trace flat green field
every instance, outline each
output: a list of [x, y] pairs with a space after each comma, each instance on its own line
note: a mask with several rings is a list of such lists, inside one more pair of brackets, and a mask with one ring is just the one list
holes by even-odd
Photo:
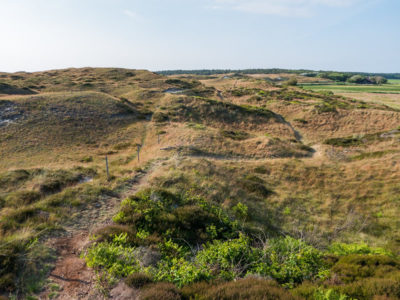
[[318, 91], [331, 91], [337, 93], [369, 93], [392, 94], [400, 94], [400, 80], [390, 80], [388, 84], [382, 85], [349, 85], [345, 84], [341, 85], [340, 84], [322, 85], [316, 85], [308, 84], [302, 85], [305, 89], [309, 90]]

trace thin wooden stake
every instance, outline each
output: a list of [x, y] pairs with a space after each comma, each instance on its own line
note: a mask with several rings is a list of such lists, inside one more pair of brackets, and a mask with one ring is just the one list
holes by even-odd
[[158, 144], [160, 144], [160, 134], [158, 132]]
[[137, 151], [138, 163], [140, 160], [140, 149], [141, 145], [138, 144], [137, 147]]
[[110, 181], [109, 170], [108, 162], [108, 158], [106, 155], [105, 159], [106, 163], [106, 170], [107, 176], [107, 180]]

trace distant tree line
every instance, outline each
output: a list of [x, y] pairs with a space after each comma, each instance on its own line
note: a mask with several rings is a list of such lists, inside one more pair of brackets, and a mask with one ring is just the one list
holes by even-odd
[[[329, 72], [325, 72], [323, 73], [319, 73], [318, 75], [319, 77], [328, 79], [339, 82], [344, 82], [360, 84], [384, 84], [388, 82], [388, 79], [383, 76], [377, 75], [367, 75], [348, 73]], [[308, 74], [304, 74], [305, 76], [309, 76]]]
[[155, 72], [162, 75], [180, 75], [184, 74], [199, 75], [203, 75], [207, 76], [214, 75], [234, 73], [241, 74], [278, 74], [282, 73], [295, 74], [302, 75], [310, 77], [318, 77], [330, 79], [335, 81], [344, 82], [355, 76], [363, 76], [363, 79], [361, 80], [357, 77], [352, 80], [357, 79], [365, 83], [369, 80], [373, 80], [368, 83], [376, 83], [374, 78], [396, 79], [400, 79], [400, 73], [374, 73], [352, 72], [345, 72], [323, 71], [317, 71], [302, 69], [297, 70], [274, 68], [269, 69], [243, 69], [239, 70], [229, 69], [214, 69], [192, 70], [168, 70]]
[[168, 70], [155, 72], [162, 75], [179, 75], [183, 74], [204, 75], [210, 75], [227, 74], [231, 73], [248, 74], [277, 74], [284, 73], [299, 74], [313, 71], [309, 70], [293, 70], [285, 69], [274, 68], [270, 69], [243, 69], [239, 70], [229, 69], [214, 69], [192, 70]]

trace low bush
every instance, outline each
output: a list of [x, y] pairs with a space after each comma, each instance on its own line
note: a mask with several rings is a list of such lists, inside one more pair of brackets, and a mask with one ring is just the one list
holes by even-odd
[[262, 166], [259, 166], [255, 168], [254, 171], [255, 172], [259, 174], [268, 174], [269, 172], [269, 171], [266, 167]]
[[4, 190], [11, 187], [15, 187], [16, 185], [29, 179], [31, 175], [29, 171], [21, 169], [22, 170], [18, 170], [10, 171], [0, 174], [0, 188]]
[[316, 300], [352, 300], [351, 298], [346, 295], [339, 293], [332, 289], [324, 290], [320, 288], [319, 288], [314, 292], [313, 297], [313, 299]]
[[116, 224], [110, 224], [112, 225], [107, 225], [101, 228], [97, 229], [94, 233], [93, 237], [96, 241], [97, 242], [105, 242], [103, 241], [112, 242], [114, 238], [114, 237], [123, 234], [127, 234], [127, 238], [128, 240], [136, 235], [133, 228], [129, 226]]
[[53, 251], [43, 245], [40, 244], [37, 239], [20, 239], [22, 240], [13, 239], [11, 240], [0, 240], [0, 293], [12, 293], [18, 290], [18, 294], [23, 295], [28, 295], [32, 293], [38, 293], [44, 285], [45, 280], [55, 258]]
[[308, 121], [304, 119], [294, 119], [295, 122], [305, 125], [306, 124], [308, 124]]
[[153, 281], [152, 279], [149, 275], [142, 273], [132, 273], [134, 274], [130, 274], [125, 280], [125, 283], [130, 287], [139, 289], [144, 287], [145, 286], [150, 284], [154, 282]]
[[152, 119], [155, 122], [165, 122], [169, 120], [169, 119], [168, 115], [162, 112], [157, 112], [153, 114]]
[[387, 256], [379, 255], [363, 255], [351, 254], [353, 255], [342, 256], [339, 260], [332, 268], [332, 272], [334, 272], [342, 282], [349, 283], [354, 282], [363, 278], [374, 277], [388, 277], [392, 273], [400, 275], [400, 261], [396, 259]]
[[324, 254], [320, 251], [300, 240], [297, 240], [290, 237], [271, 239], [266, 245], [264, 251], [264, 255], [265, 259], [264, 264], [260, 264], [255, 271], [259, 274], [270, 276], [285, 286], [292, 287], [306, 280], [324, 279], [328, 277], [329, 271], [324, 260]]
[[200, 198], [192, 197], [188, 195], [176, 195], [161, 189], [147, 189], [123, 201], [120, 211], [114, 218], [116, 223], [132, 226], [139, 232], [146, 232], [151, 236], [157, 236], [166, 239], [171, 239], [178, 240], [180, 244], [184, 245], [191, 244], [199, 244], [217, 238], [229, 238], [237, 235], [236, 231], [238, 224], [232, 221], [225, 211], [219, 207], [211, 204]]
[[320, 104], [315, 107], [316, 112], [320, 114], [323, 113], [328, 113], [330, 112], [337, 113], [337, 107], [332, 105], [328, 103], [323, 102], [325, 103]]
[[365, 299], [369, 300], [376, 299], [380, 297], [388, 297], [386, 299], [400, 299], [400, 275], [395, 278], [367, 278], [348, 284], [335, 287], [331, 287], [341, 293], [345, 294], [355, 299]]
[[249, 134], [247, 132], [239, 131], [235, 131], [229, 130], [231, 131], [225, 130], [221, 130], [220, 132], [221, 136], [235, 140], [239, 140], [239, 141], [248, 139], [249, 138]]
[[17, 191], [15, 192], [9, 193], [5, 199], [5, 202], [7, 206], [12, 207], [19, 207], [31, 204], [39, 200], [41, 197], [40, 193], [39, 193], [35, 191]]
[[344, 147], [357, 146], [362, 144], [363, 143], [361, 139], [352, 137], [350, 138], [333, 138], [325, 140], [324, 143], [325, 144], [333, 146], [339, 146]]
[[86, 156], [84, 157], [79, 161], [83, 163], [88, 163], [93, 162], [93, 157], [91, 156]]
[[183, 299], [193, 299], [216, 300], [232, 300], [241, 299], [264, 300], [276, 300], [285, 299], [289, 300], [300, 299], [281, 287], [274, 281], [264, 279], [251, 276], [237, 281], [218, 283], [219, 282], [209, 284], [205, 283], [199, 283], [185, 287], [182, 290]]
[[145, 288], [141, 290], [140, 299], [147, 300], [180, 300], [181, 296], [179, 291], [173, 284], [167, 283], [157, 283], [145, 287]]
[[40, 192], [45, 195], [56, 193], [60, 191], [65, 187], [76, 183], [80, 181], [83, 177], [83, 175], [79, 173], [64, 171], [66, 170], [60, 170], [52, 172], [46, 173], [44, 178], [39, 187]]
[[254, 193], [258, 195], [263, 197], [267, 197], [272, 194], [273, 194], [273, 191], [266, 187], [263, 180], [260, 178], [256, 176], [248, 176], [241, 180], [240, 183], [241, 187], [247, 191], [247, 192]]
[[135, 254], [135, 247], [130, 246], [127, 241], [127, 234], [121, 234], [114, 237], [112, 242], [103, 242], [95, 243], [90, 247], [87, 250], [84, 257], [86, 262], [89, 267], [99, 270], [105, 270], [107, 274], [107, 278], [110, 282], [114, 282], [116, 278], [122, 278], [141, 271], [140, 263]]

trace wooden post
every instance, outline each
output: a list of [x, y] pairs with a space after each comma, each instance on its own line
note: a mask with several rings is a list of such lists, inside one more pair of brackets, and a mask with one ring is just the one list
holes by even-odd
[[160, 133], [158, 133], [158, 144], [160, 144]]
[[107, 154], [105, 158], [106, 164], [106, 169], [107, 177], [107, 181], [110, 181], [109, 171], [108, 160]]
[[141, 145], [139, 144], [137, 144], [137, 151], [138, 163], [140, 160], [140, 151]]

